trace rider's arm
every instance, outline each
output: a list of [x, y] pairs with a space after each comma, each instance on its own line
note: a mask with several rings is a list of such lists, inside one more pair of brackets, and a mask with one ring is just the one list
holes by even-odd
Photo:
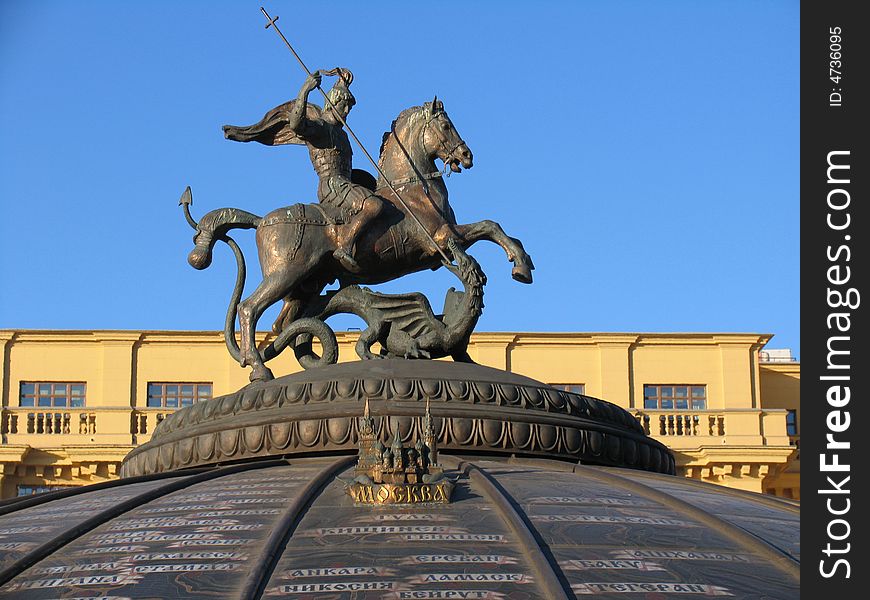
[[301, 88], [296, 101], [289, 114], [287, 124], [294, 132], [301, 134], [307, 123], [306, 113], [308, 96], [313, 89], [320, 85], [321, 79], [320, 71], [316, 71], [309, 75]]

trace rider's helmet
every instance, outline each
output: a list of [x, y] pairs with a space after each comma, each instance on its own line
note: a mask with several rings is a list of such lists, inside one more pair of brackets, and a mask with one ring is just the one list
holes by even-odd
[[[347, 112], [355, 105], [356, 101], [354, 96], [350, 91], [349, 87], [353, 80], [353, 75], [351, 71], [347, 69], [337, 67], [328, 71], [321, 72], [326, 75], [338, 75], [338, 79], [327, 94], [329, 101], [339, 110], [346, 106]], [[323, 110], [329, 110], [329, 103], [327, 103]]]

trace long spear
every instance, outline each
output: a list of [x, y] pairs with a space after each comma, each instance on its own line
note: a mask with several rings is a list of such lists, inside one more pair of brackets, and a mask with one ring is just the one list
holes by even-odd
[[[334, 105], [320, 85], [316, 85], [326, 102], [365, 155], [383, 179], [408, 214], [412, 217], [441, 256], [447, 265], [453, 264], [416, 215], [407, 204], [359, 139]], [[279, 17], [272, 18], [264, 8], [259, 8], [268, 21], [266, 28], [273, 27], [307, 74], [311, 76], [311, 72], [298, 54], [278, 27], [276, 23]]]

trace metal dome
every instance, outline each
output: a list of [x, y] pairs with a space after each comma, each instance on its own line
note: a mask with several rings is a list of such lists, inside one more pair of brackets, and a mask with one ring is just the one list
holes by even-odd
[[[644, 462], [637, 448], [659, 451], [657, 442], [643, 438], [619, 408], [591, 398], [566, 396], [538, 382], [481, 367], [415, 364], [413, 374], [392, 371], [383, 365], [349, 366], [338, 366], [248, 388], [174, 416], [150, 445], [133, 452], [125, 465], [126, 479], [0, 503], [0, 598], [236, 598], [389, 599], [676, 598], [719, 596], [740, 599], [791, 599], [799, 597], [799, 512], [796, 504], [653, 472], [672, 468], [672, 459]], [[355, 442], [362, 400], [369, 400], [384, 435], [414, 437], [423, 395], [431, 402], [443, 451], [439, 461], [456, 482], [450, 504], [359, 506], [344, 491], [356, 457], [331, 419], [348, 419], [347, 439]], [[551, 457], [543, 446], [519, 446], [510, 426], [528, 424], [538, 442], [549, 438], [542, 427], [553, 427]], [[285, 425], [295, 432], [297, 443], [273, 443], [294, 437], [262, 433]], [[466, 418], [477, 437], [454, 436]], [[321, 433], [317, 438], [299, 434], [306, 428]], [[487, 437], [486, 428], [501, 431], [501, 437]], [[447, 369], [454, 379], [439, 379]]]

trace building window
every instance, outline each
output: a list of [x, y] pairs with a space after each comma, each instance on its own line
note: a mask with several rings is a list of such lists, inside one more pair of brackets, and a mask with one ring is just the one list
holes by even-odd
[[22, 497], [53, 491], [67, 489], [80, 486], [74, 486], [62, 485], [58, 486], [38, 485], [17, 485], [17, 496]]
[[788, 409], [786, 417], [787, 435], [792, 436], [798, 435], [797, 428], [797, 415], [796, 417], [797, 409]]
[[212, 395], [212, 383], [149, 383], [147, 391], [147, 407], [156, 408], [178, 408], [190, 406], [195, 402], [210, 399]]
[[706, 385], [665, 385], [645, 384], [644, 389], [644, 409], [679, 410], [707, 410]]
[[579, 383], [570, 383], [572, 384], [564, 383], [551, 383], [549, 385], [559, 390], [577, 394], [584, 395], [585, 393], [585, 384]]
[[86, 384], [81, 382], [20, 382], [19, 406], [24, 407], [68, 407], [73, 408], [85, 406]]

